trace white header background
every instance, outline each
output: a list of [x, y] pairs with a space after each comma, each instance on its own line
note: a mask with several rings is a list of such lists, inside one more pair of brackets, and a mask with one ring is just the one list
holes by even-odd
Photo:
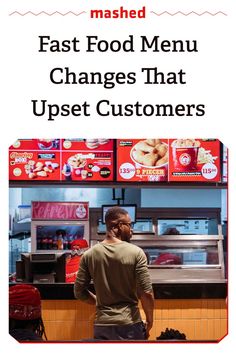
[[[1, 304], [1, 345], [8, 345], [8, 349], [27, 352], [34, 350], [56, 350], [60, 352], [66, 350], [107, 352], [133, 349], [137, 352], [150, 352], [169, 353], [175, 350], [184, 353], [210, 350], [214, 353], [231, 350], [235, 342], [233, 323], [235, 304], [232, 294], [235, 262], [233, 256], [235, 245], [235, 175], [236, 147], [234, 121], [236, 117], [234, 108], [235, 96], [235, 4], [235, 0], [167, 0], [85, 1], [66, 0], [62, 1], [37, 0], [33, 1], [16, 0], [18, 1], [1, 1], [0, 19], [1, 23], [1, 134], [0, 144], [2, 164], [0, 189], [2, 198], [1, 241], [3, 245], [1, 259], [1, 284], [4, 291], [0, 293], [4, 300]], [[229, 220], [229, 265], [230, 273], [229, 296], [229, 335], [220, 344], [157, 344], [104, 345], [92, 344], [69, 344], [17, 345], [8, 335], [7, 277], [8, 261], [8, 147], [18, 138], [93, 137], [126, 138], [157, 137], [170, 138], [181, 137], [218, 138], [228, 146], [230, 155]], [[34, 117], [32, 111], [31, 99], [45, 99], [52, 104], [79, 104], [86, 101], [94, 106], [100, 99], [106, 99], [114, 103], [128, 104], [138, 101], [144, 104], [205, 104], [206, 114], [201, 117], [99, 117], [93, 108], [91, 117], [56, 117], [54, 122], [50, 122], [44, 117]], [[53, 85], [48, 77], [52, 68], [66, 66], [76, 72], [87, 71], [137, 72], [137, 82], [133, 85], [117, 85], [112, 89], [106, 89], [101, 85]], [[140, 53], [139, 38], [142, 34], [150, 38], [157, 35], [162, 40], [198, 40], [198, 53], [154, 53], [150, 51], [146, 53]], [[104, 40], [125, 40], [133, 34], [136, 52], [132, 53], [117, 52], [93, 53], [86, 53], [85, 39], [87, 35], [95, 35]], [[187, 85], [144, 85], [140, 71], [142, 67], [157, 67], [159, 71], [168, 72], [183, 69], [186, 73]], [[81, 53], [39, 53], [39, 35], [48, 35], [53, 39], [61, 40], [77, 38], [81, 40]], [[146, 5], [146, 19], [89, 19], [89, 9], [115, 9], [121, 6], [127, 9], [139, 9]], [[71, 14], [64, 16], [57, 14], [50, 16], [43, 14], [36, 16], [29, 14], [22, 16], [11, 13], [15, 11], [24, 14], [29, 11], [37, 14], [42, 11], [49, 13], [58, 11], [64, 14], [70, 11], [75, 13], [86, 12], [79, 16]], [[181, 14], [156, 16], [152, 11], [159, 14], [165, 11], [174, 14], [179, 11], [187, 14], [192, 11], [202, 15], [191, 14], [187, 16]], [[202, 14], [206, 11], [214, 14], [220, 11], [227, 15], [220, 14], [214, 15]]]

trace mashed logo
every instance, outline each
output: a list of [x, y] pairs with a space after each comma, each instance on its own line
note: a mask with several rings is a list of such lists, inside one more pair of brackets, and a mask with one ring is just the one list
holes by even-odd
[[179, 159], [181, 164], [181, 165], [186, 166], [190, 164], [191, 162], [191, 156], [189, 154], [185, 153], [184, 153], [182, 154], [181, 155]]
[[132, 9], [130, 10], [124, 9], [122, 5], [119, 9], [109, 10], [107, 9], [103, 10], [99, 9], [91, 10], [90, 14], [91, 18], [96, 18], [94, 19], [101, 18], [115, 18], [145, 18], [146, 16], [146, 9], [144, 5], [142, 8], [143, 9], [137, 10]]
[[76, 216], [80, 219], [85, 218], [86, 214], [86, 209], [83, 204], [79, 204], [77, 209], [76, 210]]

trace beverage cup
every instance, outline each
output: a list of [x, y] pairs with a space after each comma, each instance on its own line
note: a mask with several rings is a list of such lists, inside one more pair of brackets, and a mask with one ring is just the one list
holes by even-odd
[[53, 140], [47, 139], [37, 139], [37, 141], [38, 145], [41, 150], [48, 150], [52, 148], [53, 146]]

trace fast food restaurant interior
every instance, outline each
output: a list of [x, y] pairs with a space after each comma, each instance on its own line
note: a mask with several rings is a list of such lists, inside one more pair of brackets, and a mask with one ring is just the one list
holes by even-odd
[[[173, 329], [185, 334], [187, 342], [218, 342], [227, 335], [228, 322], [227, 301], [227, 186], [226, 149], [220, 141], [196, 139], [197, 143], [193, 142], [189, 155], [186, 146], [182, 146], [184, 155], [184, 168], [179, 169], [174, 160], [181, 157], [180, 152], [176, 148], [171, 162], [170, 150], [177, 140], [169, 142], [163, 139], [162, 148], [168, 161], [168, 177], [166, 177], [166, 160], [153, 166], [153, 156], [147, 156], [150, 162], [135, 164], [133, 159], [156, 153], [156, 163], [163, 158], [152, 150], [150, 140], [125, 140], [113, 141], [112, 158], [108, 153], [103, 139], [100, 149], [97, 143], [92, 141], [88, 151], [81, 150], [71, 149], [71, 142], [67, 139], [63, 145], [67, 150], [61, 158], [57, 158], [57, 147], [35, 148], [35, 142], [19, 140], [9, 148], [10, 173], [9, 178], [9, 279], [10, 285], [18, 283], [32, 283], [40, 290], [42, 301], [42, 315], [47, 335], [48, 341], [86, 341], [92, 339], [95, 308], [75, 299], [73, 293], [74, 278], [68, 265], [72, 253], [71, 244], [75, 238], [85, 240], [86, 245], [83, 251], [101, 241], [105, 235], [104, 217], [106, 210], [113, 205], [119, 205], [127, 209], [134, 224], [132, 242], [142, 248], [146, 255], [155, 298], [154, 322], [149, 341], [161, 341], [161, 334], [169, 329]], [[206, 161], [197, 160], [197, 166], [188, 166], [196, 154], [196, 149]], [[121, 149], [128, 148], [132, 150], [133, 160], [122, 151], [122, 157], [118, 155], [119, 151], [118, 144]], [[139, 153], [143, 145], [139, 142], [147, 142], [149, 151]], [[54, 177], [53, 164], [55, 168], [61, 171], [61, 177]], [[75, 207], [78, 219], [71, 216]], [[99, 153], [91, 155], [97, 148]], [[169, 173], [172, 168], [172, 181]], [[80, 163], [80, 170], [75, 166]], [[52, 263], [52, 254], [55, 258]]]

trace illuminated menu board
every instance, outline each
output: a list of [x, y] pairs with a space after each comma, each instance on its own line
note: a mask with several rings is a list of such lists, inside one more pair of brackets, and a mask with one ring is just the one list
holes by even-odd
[[160, 138], [158, 139], [121, 139], [117, 140], [117, 180], [129, 182], [161, 182], [165, 181], [174, 182], [220, 182], [221, 178], [220, 167], [220, 142], [216, 139], [171, 139], [169, 140]]
[[114, 177], [114, 141], [111, 139], [33, 139], [18, 139], [9, 149], [9, 180], [13, 181], [84, 181], [88, 182], [93, 181], [112, 181]]
[[9, 149], [9, 181], [59, 181], [74, 182], [114, 181], [114, 160], [116, 156], [116, 181], [123, 182], [221, 182], [220, 140], [214, 139], [166, 139], [162, 138], [150, 139], [99, 139], [79, 139], [18, 139]]

